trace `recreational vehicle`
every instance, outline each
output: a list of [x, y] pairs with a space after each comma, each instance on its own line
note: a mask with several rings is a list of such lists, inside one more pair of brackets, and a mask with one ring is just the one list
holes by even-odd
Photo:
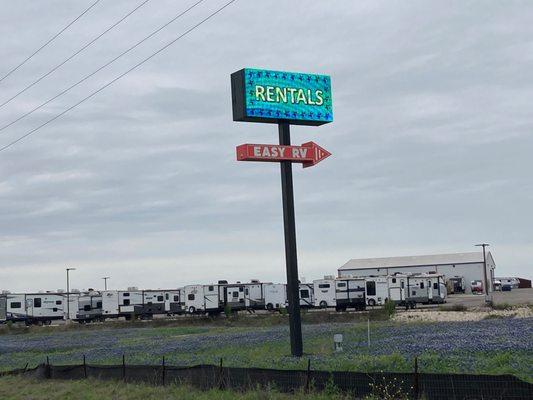
[[221, 301], [220, 292], [221, 288], [220, 285], [211, 284], [213, 285], [189, 285], [184, 287], [185, 307], [185, 311], [190, 314], [201, 313], [207, 313], [212, 314], [221, 312], [224, 306]]
[[364, 310], [366, 305], [365, 298], [365, 278], [343, 278], [335, 280], [336, 302], [336, 311], [346, 311], [347, 308], [353, 308], [357, 310]]
[[38, 324], [45, 324], [49, 325], [54, 320], [63, 319], [63, 295], [54, 293], [39, 293], [35, 294], [6, 294], [6, 301], [7, 305], [6, 310], [6, 319], [9, 321], [24, 321], [27, 325]]
[[7, 320], [7, 299], [5, 295], [0, 295], [0, 323], [5, 323]]
[[324, 277], [324, 279], [317, 280], [313, 281], [314, 295], [314, 301], [315, 307], [325, 308], [330, 307], [336, 307], [336, 290], [335, 279], [332, 277]]
[[388, 284], [387, 277], [367, 277], [365, 280], [365, 286], [366, 304], [370, 306], [383, 305], [385, 301], [389, 296], [388, 289]]
[[313, 308], [314, 306], [314, 285], [311, 283], [300, 283], [299, 291], [300, 299], [300, 307], [305, 308]]
[[287, 301], [286, 284], [276, 284], [270, 283], [268, 284], [264, 284], [264, 288], [265, 308], [270, 311], [283, 309], [287, 307]]
[[249, 283], [245, 283], [244, 294], [244, 302], [246, 309], [251, 310], [259, 310], [265, 308], [264, 287], [265, 283], [261, 283], [257, 280], [253, 280]]
[[65, 307], [65, 317], [68, 311], [68, 319], [81, 323], [102, 320], [102, 295], [98, 292], [90, 291], [92, 292], [68, 294], [68, 307]]

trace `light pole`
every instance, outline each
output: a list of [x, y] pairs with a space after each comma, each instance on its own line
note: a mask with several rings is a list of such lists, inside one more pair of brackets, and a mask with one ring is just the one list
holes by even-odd
[[107, 280], [111, 278], [109, 277], [103, 277], [102, 279], [104, 280], [105, 289], [107, 292]]
[[77, 268], [66, 268], [66, 276], [67, 294], [67, 316], [66, 320], [70, 320], [70, 311], [69, 292], [69, 271], [75, 270]]
[[482, 247], [483, 249], [483, 255], [484, 271], [485, 291], [484, 289], [485, 295], [485, 303], [488, 304], [491, 302], [491, 295], [489, 295], [489, 282], [487, 273], [486, 252], [486, 247], [490, 246], [489, 244], [485, 243], [480, 243], [482, 244], [477, 244], [476, 247]]

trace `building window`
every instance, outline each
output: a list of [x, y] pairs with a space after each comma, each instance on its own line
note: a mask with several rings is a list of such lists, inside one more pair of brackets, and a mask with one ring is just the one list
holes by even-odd
[[40, 308], [42, 304], [41, 298], [35, 298], [34, 301], [34, 307], [36, 308]]
[[376, 294], [376, 283], [373, 281], [369, 281], [366, 283], [366, 287], [367, 295], [371, 296], [375, 296]]

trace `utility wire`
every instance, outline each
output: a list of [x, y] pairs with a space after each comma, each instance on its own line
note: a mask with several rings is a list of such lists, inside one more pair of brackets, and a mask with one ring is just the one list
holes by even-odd
[[13, 68], [6, 74], [0, 78], [0, 82], [1, 82], [10, 75], [17, 70], [38, 53], [44, 48], [58, 37], [72, 25], [77, 21], [91, 9], [98, 4], [101, 0], [97, 0], [92, 4], [79, 15], [72, 21], [51, 38], [24, 60], [19, 64]]
[[231, 0], [210, 14], [205, 18], [171, 41], [123, 73], [113, 79], [81, 100], [30, 131], [11, 142], [0, 148], [0, 152], [5, 150], [24, 139], [55, 120], [59, 118], [105, 89], [152, 58], [163, 51], [210, 19], [219, 13], [237, 0]]
[[114, 28], [135, 12], [144, 5], [151, 0], [145, 0], [129, 12], [119, 20], [113, 24], [104, 31], [88, 42], [73, 54], [60, 63], [29, 85], [24, 88], [7, 100], [0, 104], [0, 108], [4, 106], [35, 85], [58, 69], [76, 56], [80, 53]]
[[63, 95], [99, 72], [140, 45], [147, 40], [184, 15], [189, 11], [201, 3], [206, 0], [199, 0], [184, 11], [173, 17], [171, 20], [164, 24], [135, 44], [92, 72], [59, 93], [12, 121], [0, 127], [0, 131], [2, 131], [19, 121], [35, 112], [49, 103]]

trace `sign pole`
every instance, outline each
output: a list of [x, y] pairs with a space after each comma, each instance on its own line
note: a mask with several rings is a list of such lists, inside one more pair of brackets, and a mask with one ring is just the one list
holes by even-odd
[[[287, 283], [287, 291], [290, 331], [291, 353], [293, 356], [300, 357], [303, 355], [303, 347], [300, 308], [298, 268], [297, 263], [296, 231], [295, 224], [294, 199], [293, 189], [292, 166], [291, 161], [280, 161], [281, 171], [282, 194], [284, 225], [286, 263]], [[290, 145], [290, 127], [289, 123], [278, 123], [280, 145]]]

